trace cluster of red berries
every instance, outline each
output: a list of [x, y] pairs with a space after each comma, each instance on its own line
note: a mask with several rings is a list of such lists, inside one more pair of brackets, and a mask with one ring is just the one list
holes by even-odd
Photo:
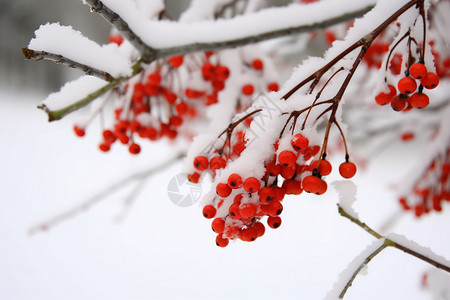
[[413, 190], [409, 196], [399, 198], [400, 204], [405, 211], [411, 211], [418, 217], [419, 217], [432, 211], [441, 212], [443, 201], [450, 202], [450, 147], [445, 155], [440, 155], [429, 165], [427, 170], [419, 182], [415, 185]]
[[[267, 215], [267, 225], [274, 229], [281, 225], [280, 215], [283, 209], [282, 201], [285, 195], [298, 195], [304, 191], [320, 195], [326, 192], [327, 184], [322, 177], [329, 175], [332, 170], [331, 164], [326, 159], [312, 160], [320, 152], [320, 145], [310, 145], [309, 139], [301, 134], [297, 134], [290, 138], [290, 148], [286, 150], [279, 149], [279, 140], [274, 145], [275, 153], [271, 160], [265, 163], [265, 172], [260, 178], [254, 177], [246, 178], [237, 173], [230, 174], [225, 182], [221, 182], [216, 185], [216, 196], [211, 204], [204, 206], [203, 215], [208, 219], [214, 218], [212, 225], [213, 232], [217, 233], [216, 242], [218, 246], [224, 247], [233, 239], [238, 238], [244, 241], [253, 241], [264, 234], [265, 228], [260, 220]], [[214, 171], [227, 165], [227, 161], [220, 157], [213, 157], [210, 161], [204, 156], [197, 156], [193, 163], [195, 169], [202, 172], [209, 169]], [[356, 172], [356, 167], [353, 163], [346, 161], [339, 166], [339, 173], [345, 178], [352, 178]], [[189, 176], [189, 180], [197, 182], [201, 174], [195, 173]]]
[[409, 68], [407, 72], [408, 76], [403, 77], [399, 80], [397, 85], [398, 91], [394, 86], [389, 84], [387, 87], [390, 91], [379, 93], [375, 98], [376, 103], [382, 106], [390, 103], [393, 110], [406, 112], [414, 108], [418, 108], [421, 109], [427, 107], [429, 103], [429, 97], [422, 92], [423, 88], [428, 89], [433, 89], [439, 85], [439, 78], [434, 72], [428, 72], [426, 66], [421, 63], [414, 63]]

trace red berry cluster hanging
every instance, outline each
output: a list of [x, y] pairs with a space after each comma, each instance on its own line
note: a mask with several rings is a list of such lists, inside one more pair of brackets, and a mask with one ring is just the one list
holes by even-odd
[[[313, 159], [320, 151], [320, 145], [311, 145], [309, 139], [302, 134], [297, 134], [293, 136], [284, 137], [290, 139], [286, 147], [280, 149], [280, 141], [275, 142], [273, 149], [275, 153], [270, 161], [265, 163], [265, 173], [260, 177], [245, 177], [241, 174], [233, 173], [228, 176], [226, 182], [220, 182], [215, 185], [215, 195], [210, 203], [203, 208], [203, 215], [209, 219], [214, 218], [212, 225], [213, 231], [218, 234], [216, 238], [217, 245], [221, 247], [228, 245], [229, 241], [238, 238], [244, 241], [253, 241], [264, 234], [265, 228], [262, 219], [267, 216], [267, 225], [274, 229], [281, 225], [280, 215], [283, 209], [282, 201], [285, 195], [298, 195], [304, 191], [320, 195], [325, 193], [327, 189], [327, 184], [322, 177], [331, 174], [332, 166], [326, 159]], [[216, 155], [209, 159], [205, 156], [197, 156], [193, 162], [193, 167], [201, 173], [207, 170], [215, 171], [219, 168], [226, 168], [228, 161]], [[351, 178], [356, 172], [356, 166], [352, 163], [347, 161], [340, 165], [339, 172], [345, 178]], [[198, 181], [201, 174], [197, 172], [189, 176], [191, 181]]]
[[427, 107], [429, 103], [429, 97], [423, 93], [423, 89], [433, 89], [439, 85], [439, 78], [435, 73], [426, 71], [428, 70], [423, 63], [413, 63], [406, 72], [408, 75], [400, 79], [397, 84], [397, 89], [391, 84], [387, 85], [388, 92], [380, 92], [375, 98], [376, 103], [382, 106], [390, 103], [393, 110], [396, 111], [402, 111], [406, 112], [414, 108], [418, 108], [421, 109]]
[[410, 195], [405, 196], [400, 198], [399, 201], [402, 207], [406, 211], [411, 211], [418, 217], [433, 211], [439, 212], [442, 211], [442, 206], [444, 202], [450, 202], [450, 148], [448, 148], [445, 155], [439, 155], [433, 160], [420, 180], [415, 185]]

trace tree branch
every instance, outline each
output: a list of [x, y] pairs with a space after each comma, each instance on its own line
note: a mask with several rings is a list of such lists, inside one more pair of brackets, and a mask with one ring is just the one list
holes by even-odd
[[127, 22], [126, 22], [116, 13], [103, 4], [103, 2], [99, 0], [84, 0], [90, 6], [91, 10], [99, 14], [115, 27], [141, 54], [141, 58], [143, 62], [148, 63], [153, 62], [156, 58], [156, 50], [153, 48], [145, 44], [130, 28]]
[[177, 47], [159, 49], [155, 49], [157, 58], [163, 58], [181, 54], [183, 54], [200, 51], [214, 51], [248, 45], [280, 37], [297, 34], [310, 32], [326, 28], [346, 21], [351, 20], [363, 15], [374, 7], [370, 5], [360, 10], [349, 12], [345, 14], [319, 22], [311, 24], [294, 27], [285, 28], [278, 30], [266, 32], [256, 35], [249, 36], [237, 39], [208, 43], [196, 43], [184, 45]]
[[50, 123], [52, 121], [58, 120], [62, 118], [66, 115], [83, 107], [87, 105], [113, 88], [121, 82], [126, 80], [130, 78], [139, 72], [140, 72], [141, 68], [140, 62], [138, 60], [133, 67], [133, 71], [132, 75], [128, 77], [124, 77], [114, 78], [107, 84], [101, 88], [94, 92], [88, 95], [82, 99], [70, 105], [58, 110], [50, 110], [44, 103], [36, 107], [43, 110], [47, 113]]
[[408, 254], [413, 256], [438, 268], [450, 273], [450, 267], [439, 262], [431, 258], [412, 249], [390, 239], [383, 236], [369, 227], [358, 219], [353, 217], [349, 214], [338, 204], [338, 208], [340, 215], [348, 219], [378, 239], [384, 239], [383, 245], [378, 248], [374, 251], [368, 256], [366, 258], [363, 263], [360, 264], [351, 277], [341, 292], [339, 296], [342, 299], [356, 277], [364, 266], [374, 257], [383, 250], [389, 246], [396, 248], [403, 251]]
[[[156, 166], [145, 171], [137, 172], [119, 180], [110, 185], [102, 191], [92, 197], [70, 209], [57, 215], [50, 219], [34, 226], [29, 229], [29, 234], [31, 235], [51, 229], [59, 224], [72, 218], [88, 210], [106, 198], [106, 197], [129, 184], [137, 180], [143, 180], [154, 174], [167, 168], [184, 157], [186, 153], [183, 151], [179, 151], [173, 156]], [[131, 197], [136, 196], [134, 191]], [[127, 203], [127, 205], [131, 205], [131, 203]], [[142, 187], [140, 184], [138, 187]]]
[[52, 61], [58, 64], [62, 64], [67, 66], [71, 68], [77, 69], [83, 71], [87, 75], [95, 76], [105, 80], [109, 81], [113, 80], [113, 76], [106, 72], [77, 62], [58, 54], [56, 54], [44, 51], [37, 51], [30, 49], [26, 48], [22, 48], [22, 52], [26, 59], [32, 59], [38, 61], [43, 59]]

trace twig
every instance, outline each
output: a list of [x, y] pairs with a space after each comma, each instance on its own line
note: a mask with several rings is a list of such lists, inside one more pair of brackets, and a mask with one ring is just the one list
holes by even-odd
[[134, 173], [125, 178], [123, 178], [115, 182], [97, 194], [83, 202], [68, 210], [55, 216], [48, 220], [34, 226], [29, 229], [29, 234], [31, 235], [51, 229], [59, 224], [72, 218], [88, 210], [103, 200], [109, 195], [131, 183], [137, 180], [141, 180], [142, 181], [152, 175], [169, 167], [173, 164], [181, 159], [185, 156], [185, 152], [181, 151], [167, 160], [156, 166], [147, 170]]
[[443, 264], [416, 251], [390, 239], [383, 236], [369, 227], [358, 219], [354, 217], [349, 214], [338, 204], [338, 210], [341, 215], [356, 224], [367, 232], [372, 235], [378, 239], [384, 239], [383, 245], [378, 248], [369, 255], [360, 266], [356, 269], [351, 277], [339, 295], [339, 298], [342, 299], [348, 289], [352, 284], [353, 281], [359, 273], [362, 268], [374, 257], [383, 250], [389, 246], [396, 248], [402, 251], [434, 266], [450, 273], [450, 267]]
[[383, 244], [368, 255], [364, 260], [358, 267], [354, 272], [344, 287], [339, 295], [339, 299], [343, 299], [347, 291], [352, 285], [354, 280], [363, 268], [367, 266], [368, 264], [373, 258], [387, 247], [390, 246], [386, 243], [386, 239]]
[[102, 79], [109, 81], [113, 80], [113, 76], [107, 72], [85, 65], [72, 60], [61, 55], [48, 52], [44, 51], [37, 51], [30, 49], [26, 48], [22, 48], [22, 52], [26, 59], [32, 59], [38, 61], [43, 59], [52, 61], [58, 64], [62, 64], [67, 66], [71, 68], [77, 69], [83, 71], [87, 75], [95, 76]]
[[88, 95], [82, 99], [70, 105], [58, 110], [51, 110], [44, 104], [39, 105], [38, 108], [44, 110], [47, 114], [50, 122], [53, 121], [58, 120], [62, 118], [66, 115], [83, 107], [87, 105], [113, 88], [123, 81], [127, 80], [136, 74], [141, 70], [140, 62], [139, 61], [132, 67], [133, 71], [132, 75], [128, 77], [124, 77], [114, 78], [107, 84], [101, 88]]
[[110, 23], [141, 53], [141, 58], [143, 62], [150, 63], [156, 59], [156, 50], [153, 48], [145, 44], [130, 28], [127, 22], [126, 22], [116, 13], [103, 4], [103, 2], [99, 0], [84, 0], [91, 8], [91, 10], [99, 14], [103, 17]]

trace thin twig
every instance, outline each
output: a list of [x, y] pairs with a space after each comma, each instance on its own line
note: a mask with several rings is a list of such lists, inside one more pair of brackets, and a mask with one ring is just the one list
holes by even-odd
[[368, 264], [373, 258], [387, 247], [389, 246], [385, 241], [381, 246], [376, 249], [365, 258], [364, 260], [358, 267], [347, 282], [346, 284], [339, 295], [339, 299], [343, 299], [347, 291], [352, 285], [354, 280], [359, 274], [362, 269], [368, 265]]
[[339, 298], [343, 298], [347, 290], [351, 285], [353, 281], [356, 277], [360, 271], [370, 260], [387, 247], [390, 246], [398, 249], [421, 260], [430, 264], [442, 270], [446, 271], [450, 273], [450, 267], [445, 265], [418, 252], [412, 249], [385, 237], [380, 234], [372, 229], [367, 225], [349, 214], [338, 204], [338, 210], [340, 215], [348, 219], [352, 222], [360, 227], [373, 236], [378, 239], [384, 239], [383, 245], [370, 254], [365, 260], [355, 271], [341, 292]]
[[83, 71], [87, 75], [95, 76], [104, 80], [109, 81], [113, 80], [113, 76], [107, 72], [82, 64], [65, 57], [61, 55], [48, 52], [44, 51], [37, 51], [30, 49], [26, 48], [22, 48], [22, 52], [27, 59], [32, 59], [38, 61], [43, 59], [52, 61], [58, 64], [62, 64], [67, 66], [71, 68], [77, 69]]
[[94, 206], [99, 203], [113, 193], [120, 189], [137, 180], [143, 181], [150, 176], [167, 168], [184, 157], [186, 152], [181, 151], [158, 165], [147, 170], [134, 173], [125, 178], [123, 178], [115, 182], [97, 194], [72, 208], [53, 217], [48, 220], [34, 226], [29, 229], [29, 234], [31, 235], [48, 230], [82, 213], [87, 211]]

